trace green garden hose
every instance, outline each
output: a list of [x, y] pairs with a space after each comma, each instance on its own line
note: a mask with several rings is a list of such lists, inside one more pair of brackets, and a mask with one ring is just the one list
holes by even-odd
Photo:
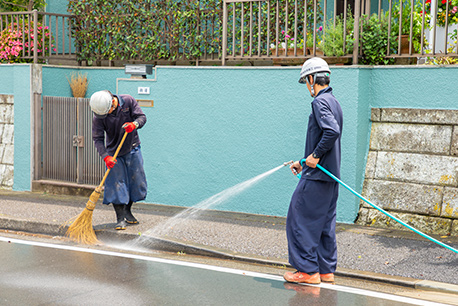
[[[356, 196], [371, 206], [389, 217], [393, 219], [405, 227], [413, 231], [423, 237], [433, 242], [454, 252], [458, 254], [458, 250], [442, 242], [427, 235], [407, 224], [398, 218], [383, 209], [372, 203], [343, 182], [342, 181], [320, 165], [318, 163], [316, 168], [318, 168], [333, 179], [343, 186]], [[305, 159], [301, 160], [301, 166], [305, 160]], [[296, 175], [300, 178], [300, 174]]]

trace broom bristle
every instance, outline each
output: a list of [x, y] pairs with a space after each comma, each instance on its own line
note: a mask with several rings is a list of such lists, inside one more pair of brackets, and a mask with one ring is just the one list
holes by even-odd
[[66, 233], [67, 237], [80, 243], [89, 244], [93, 245], [99, 243], [92, 225], [92, 219], [93, 211], [89, 211], [88, 209], [84, 209], [83, 211], [75, 220], [69, 227]]
[[[67, 230], [66, 235], [67, 237], [80, 243], [89, 244], [95, 244], [99, 243], [92, 225], [92, 221], [93, 211], [95, 207], [97, 201], [100, 195], [100, 191], [98, 187], [91, 195], [86, 205], [86, 207], [83, 211], [72, 223]], [[71, 220], [67, 222], [68, 224]]]

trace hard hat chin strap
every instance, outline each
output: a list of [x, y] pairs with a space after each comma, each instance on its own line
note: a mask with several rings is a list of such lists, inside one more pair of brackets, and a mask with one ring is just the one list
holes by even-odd
[[315, 93], [314, 86], [316, 82], [316, 77], [317, 73], [313, 74], [313, 84], [310, 84], [308, 76], [310, 75], [307, 75], [306, 77], [306, 81], [308, 85], [309, 83], [311, 90], [311, 97], [315, 97]]

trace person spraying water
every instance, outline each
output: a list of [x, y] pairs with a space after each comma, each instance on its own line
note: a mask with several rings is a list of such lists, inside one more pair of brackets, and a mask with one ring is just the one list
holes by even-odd
[[289, 282], [318, 284], [322, 282], [334, 282], [334, 274], [337, 264], [337, 249], [335, 229], [336, 223], [336, 207], [339, 184], [317, 168], [318, 162], [340, 177], [341, 151], [341, 138], [343, 123], [343, 116], [341, 106], [333, 94], [330, 85], [330, 76], [331, 72], [327, 63], [323, 59], [315, 57], [308, 60], [303, 64], [300, 76], [299, 83], [306, 85], [310, 95], [314, 98], [311, 105], [312, 111], [309, 117], [306, 137], [305, 154], [301, 161], [290, 162], [290, 167], [294, 175], [301, 174], [301, 178], [292, 196], [287, 216], [286, 227], [288, 246], [289, 263], [298, 271], [284, 273], [284, 279]]

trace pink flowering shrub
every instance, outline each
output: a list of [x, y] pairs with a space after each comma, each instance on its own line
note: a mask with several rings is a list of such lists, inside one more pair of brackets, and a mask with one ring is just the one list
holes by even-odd
[[10, 63], [17, 62], [20, 55], [22, 55], [23, 46], [22, 45], [22, 33], [19, 31], [13, 30], [10, 28], [5, 28], [0, 34], [0, 62], [6, 62]]
[[[22, 58], [25, 56], [32, 56], [35, 48], [34, 43], [33, 24], [31, 21], [30, 29], [28, 28], [28, 24], [24, 24], [24, 28], [21, 23], [19, 24], [15, 23], [10, 25], [0, 32], [0, 62], [12, 63], [19, 62], [29, 62], [32, 60]], [[50, 53], [49, 48], [52, 48], [52, 51], [56, 51], [53, 38], [48, 27], [44, 27], [40, 24], [38, 24], [37, 31], [37, 48], [38, 56], [44, 56]]]

